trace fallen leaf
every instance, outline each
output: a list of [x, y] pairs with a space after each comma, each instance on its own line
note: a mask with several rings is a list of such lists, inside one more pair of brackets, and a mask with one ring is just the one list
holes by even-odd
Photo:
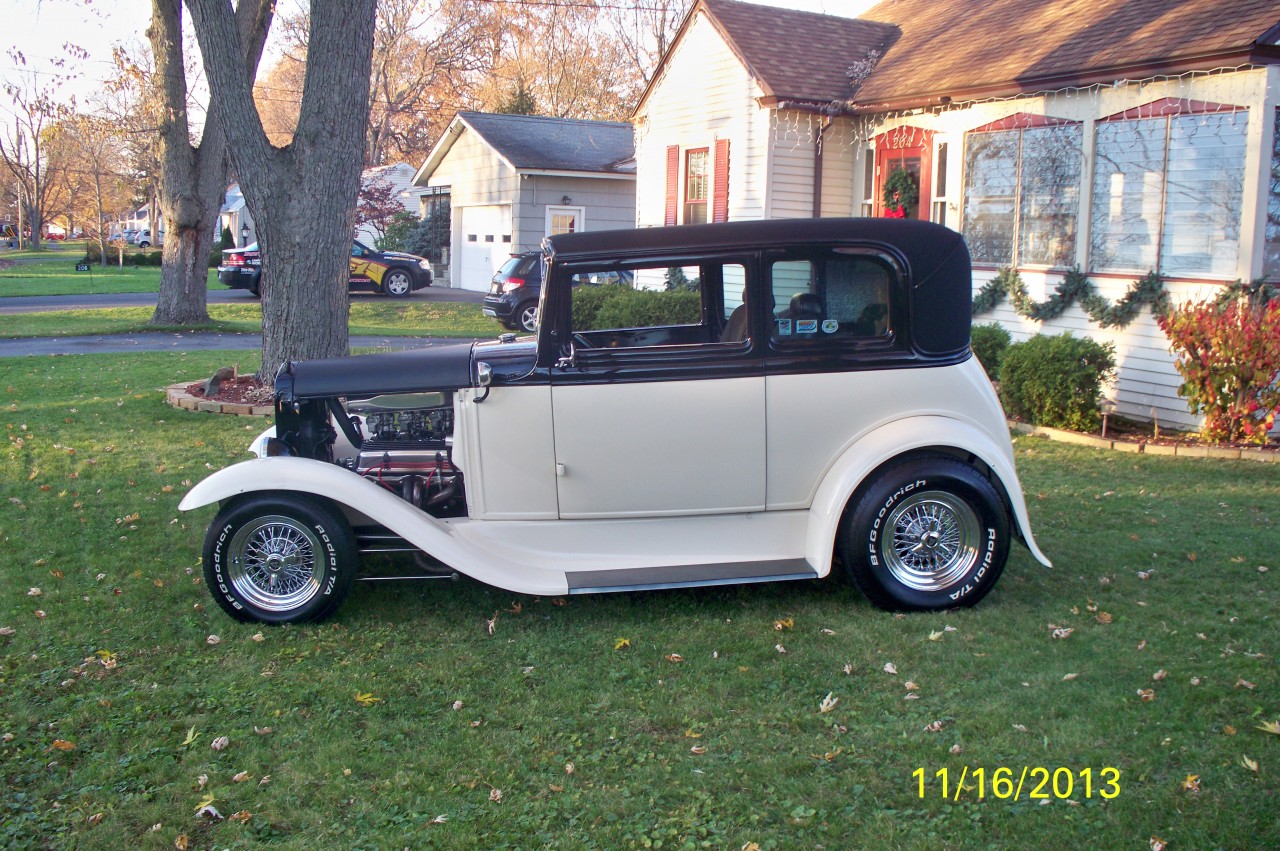
[[58, 739], [53, 741], [51, 746], [52, 748], [60, 751], [67, 752], [75, 749], [75, 744], [69, 741]]
[[220, 752], [226, 749], [229, 745], [229, 737], [225, 736], [221, 736], [214, 739], [211, 743], [210, 747], [214, 750]]
[[1053, 630], [1051, 634], [1054, 639], [1065, 639], [1073, 633], [1074, 628], [1061, 627]]
[[953, 755], [958, 755], [962, 753], [963, 749], [961, 745], [957, 743], [952, 745], [949, 749], [949, 753]]
[[211, 808], [212, 803], [217, 800], [215, 796], [211, 795], [206, 795], [194, 809], [198, 813], [207, 808]]
[[441, 814], [433, 818], [428, 824], [443, 824], [447, 822], [447, 815]]
[[780, 654], [786, 654], [787, 652], [786, 648], [780, 643], [775, 645], [775, 650]]
[[209, 779], [207, 774], [200, 774], [197, 778], [197, 791], [202, 791], [207, 784]]
[[819, 712], [824, 714], [832, 711], [839, 702], [839, 698], [833, 697], [833, 693], [829, 692], [822, 700], [819, 707]]
[[1025, 725], [1019, 724], [1011, 725], [1013, 730], [1023, 733], [1027, 733], [1028, 729]]
[[216, 645], [221, 642], [221, 638], [217, 635], [210, 634], [206, 639], [206, 643], [209, 645]]
[[27, 593], [27, 596], [32, 597], [38, 597], [42, 596], [42, 590], [38, 587], [31, 587]]
[[691, 728], [687, 730], [683, 733], [686, 738], [696, 739], [701, 738], [703, 734], [696, 732]]
[[98, 812], [88, 817], [86, 821], [89, 826], [97, 826], [105, 817], [105, 812]]
[[1153, 674], [1152, 679], [1155, 681], [1162, 681], [1167, 677], [1168, 673], [1165, 669], [1160, 669]]
[[180, 851], [187, 851], [189, 844], [189, 838], [184, 834], [180, 834], [175, 838], [174, 847]]
[[616, 651], [630, 648], [631, 644], [630, 640], [627, 638], [617, 638], [614, 643], [613, 648]]
[[923, 728], [923, 732], [935, 733], [941, 731], [943, 727], [943, 722], [940, 720], [935, 720]]
[[520, 614], [523, 609], [523, 604], [519, 602], [513, 602], [506, 611], [511, 614]]
[[228, 817], [229, 821], [235, 822], [243, 824], [248, 822], [252, 816], [250, 812], [246, 810], [242, 810]]
[[1241, 760], [1242, 766], [1256, 774], [1259, 770], [1259, 764], [1257, 760], [1252, 759], [1247, 755], [1242, 755]]
[[364, 693], [357, 691], [354, 697], [355, 701], [362, 706], [368, 707], [378, 702], [382, 702], [382, 699], [374, 696], [372, 692]]
[[707, 747], [699, 745], [695, 745], [690, 748], [690, 753], [697, 755], [704, 755], [707, 751]]
[[909, 691], [917, 691], [920, 687], [913, 681], [908, 680], [904, 684], [904, 688]]
[[1073, 672], [1064, 675], [1063, 678], [1064, 681], [1071, 681], [1075, 679], [1079, 676], [1079, 673]]
[[500, 803], [503, 797], [503, 793], [500, 789], [494, 788], [490, 790], [489, 799], [491, 802]]
[[845, 663], [842, 669], [843, 673], [847, 675], [852, 675], [853, 671], [853, 667], [851, 663]]
[[1149, 847], [1150, 851], [1167, 851], [1167, 844], [1165, 840], [1156, 836], [1149, 837]]
[[1113, 620], [1113, 616], [1109, 613], [1104, 611], [1099, 613], [1095, 616], [1095, 620], [1100, 624], [1110, 624]]
[[672, 653], [665, 656], [666, 660], [673, 663], [681, 663], [685, 660], [680, 654]]
[[[1225, 734], [1231, 736], [1236, 735], [1237, 731], [1233, 726], [1229, 725], [1225, 725], [1223, 729]], [[1280, 733], [1280, 727], [1275, 732]]]
[[1151, 573], [1150, 571], [1137, 571], [1137, 577], [1141, 580], [1145, 581], [1150, 579]]
[[1143, 702], [1151, 702], [1155, 700], [1155, 694], [1153, 689], [1146, 688], [1148, 689], [1139, 689], [1137, 692]]
[[819, 631], [822, 635], [832, 636], [836, 635], [835, 631], [828, 628], [824, 628]]
[[252, 777], [248, 771], [242, 771], [234, 775], [232, 779], [234, 783], [238, 783], [245, 782], [252, 779]]
[[776, 631], [780, 631], [792, 629], [794, 625], [794, 620], [790, 618], [775, 620], [774, 623], [774, 628]]
[[1136, 644], [1136, 649], [1139, 651], [1143, 650], [1147, 645], [1147, 642], [1144, 638], [1143, 640], [1139, 641], [1137, 645]]
[[575, 764], [572, 762], [567, 762], [564, 767], [566, 775], [572, 775], [575, 770]]
[[943, 631], [931, 631], [928, 636], [928, 640], [936, 642], [941, 641], [945, 634]]
[[494, 635], [496, 630], [496, 623], [499, 613], [495, 611], [493, 617], [485, 620], [485, 627], [488, 635]]
[[[1277, 735], [1280, 735], [1280, 720], [1276, 721], [1263, 722], [1262, 724], [1256, 726], [1255, 729], [1265, 732]], [[1231, 735], [1235, 732], [1233, 728], [1226, 728], [1231, 730]]]
[[898, 670], [894, 664], [888, 661], [883, 667], [883, 671], [889, 674], [894, 675], [898, 674]]
[[1200, 779], [1199, 775], [1188, 774], [1180, 784], [1180, 788], [1190, 793], [1194, 794], [1201, 791]]
[[268, 726], [266, 727], [262, 727], [254, 726], [253, 730], [256, 735], [263, 736], [271, 734], [273, 732], [273, 728]]
[[1242, 688], [1252, 690], [1256, 688], [1255, 684], [1241, 678], [1236, 681], [1235, 688]]
[[461, 710], [464, 706], [463, 700], [455, 700], [451, 706], [451, 708], [455, 711]]
[[265, 637], [263, 633], [259, 632], [252, 636], [252, 641], [259, 643], [265, 641]]
[[268, 784], [271, 780], [271, 775], [265, 775], [259, 780], [258, 785], [260, 787]]
[[1190, 684], [1193, 686], [1199, 686], [1201, 683], [1201, 679], [1198, 677], [1192, 677], [1190, 680]]
[[1187, 560], [1194, 563], [1197, 559], [1197, 554], [1194, 552], [1190, 552], [1186, 554]]

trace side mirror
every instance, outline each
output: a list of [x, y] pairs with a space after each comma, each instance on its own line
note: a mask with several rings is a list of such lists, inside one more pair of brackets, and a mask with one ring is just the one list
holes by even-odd
[[475, 398], [476, 403], [484, 402], [489, 394], [492, 381], [492, 367], [486, 362], [477, 362], [476, 369], [476, 386], [483, 389], [483, 393]]

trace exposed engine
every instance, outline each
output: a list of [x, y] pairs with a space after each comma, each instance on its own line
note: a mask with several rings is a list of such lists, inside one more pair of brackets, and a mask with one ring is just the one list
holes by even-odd
[[354, 457], [343, 457], [337, 462], [436, 517], [466, 514], [462, 474], [453, 464], [452, 455], [454, 416], [451, 393], [432, 392], [378, 397], [349, 401], [345, 407], [352, 428], [361, 439]]

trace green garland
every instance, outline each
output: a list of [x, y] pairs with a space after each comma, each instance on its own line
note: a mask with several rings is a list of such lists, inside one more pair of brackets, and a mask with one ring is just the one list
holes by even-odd
[[1091, 320], [1104, 327], [1123, 328], [1130, 324], [1144, 305], [1150, 305], [1154, 313], [1161, 313], [1167, 308], [1167, 297], [1162, 276], [1153, 271], [1136, 281], [1120, 300], [1113, 304], [1098, 294], [1079, 267], [1072, 267], [1045, 302], [1036, 302], [1028, 294], [1019, 274], [1011, 268], [1003, 269], [980, 289], [972, 302], [972, 313], [977, 315], [991, 311], [1007, 296], [1017, 314], [1025, 318], [1041, 322], [1058, 318], [1072, 303], [1078, 303]]

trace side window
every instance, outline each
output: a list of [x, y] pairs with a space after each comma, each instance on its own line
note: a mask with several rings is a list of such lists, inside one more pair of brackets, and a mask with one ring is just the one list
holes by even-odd
[[749, 338], [745, 304], [746, 272], [742, 263], [716, 261], [682, 265], [665, 262], [650, 265], [622, 264], [599, 267], [576, 267], [569, 270], [572, 287], [572, 330], [578, 344], [593, 348], [629, 348], [730, 343], [743, 346]]
[[871, 256], [852, 256], [836, 251], [827, 254], [799, 259], [782, 259], [769, 265], [773, 306], [772, 342], [779, 346], [817, 341], [838, 342], [848, 340], [886, 338], [891, 330], [890, 294], [893, 271], [885, 262]]

